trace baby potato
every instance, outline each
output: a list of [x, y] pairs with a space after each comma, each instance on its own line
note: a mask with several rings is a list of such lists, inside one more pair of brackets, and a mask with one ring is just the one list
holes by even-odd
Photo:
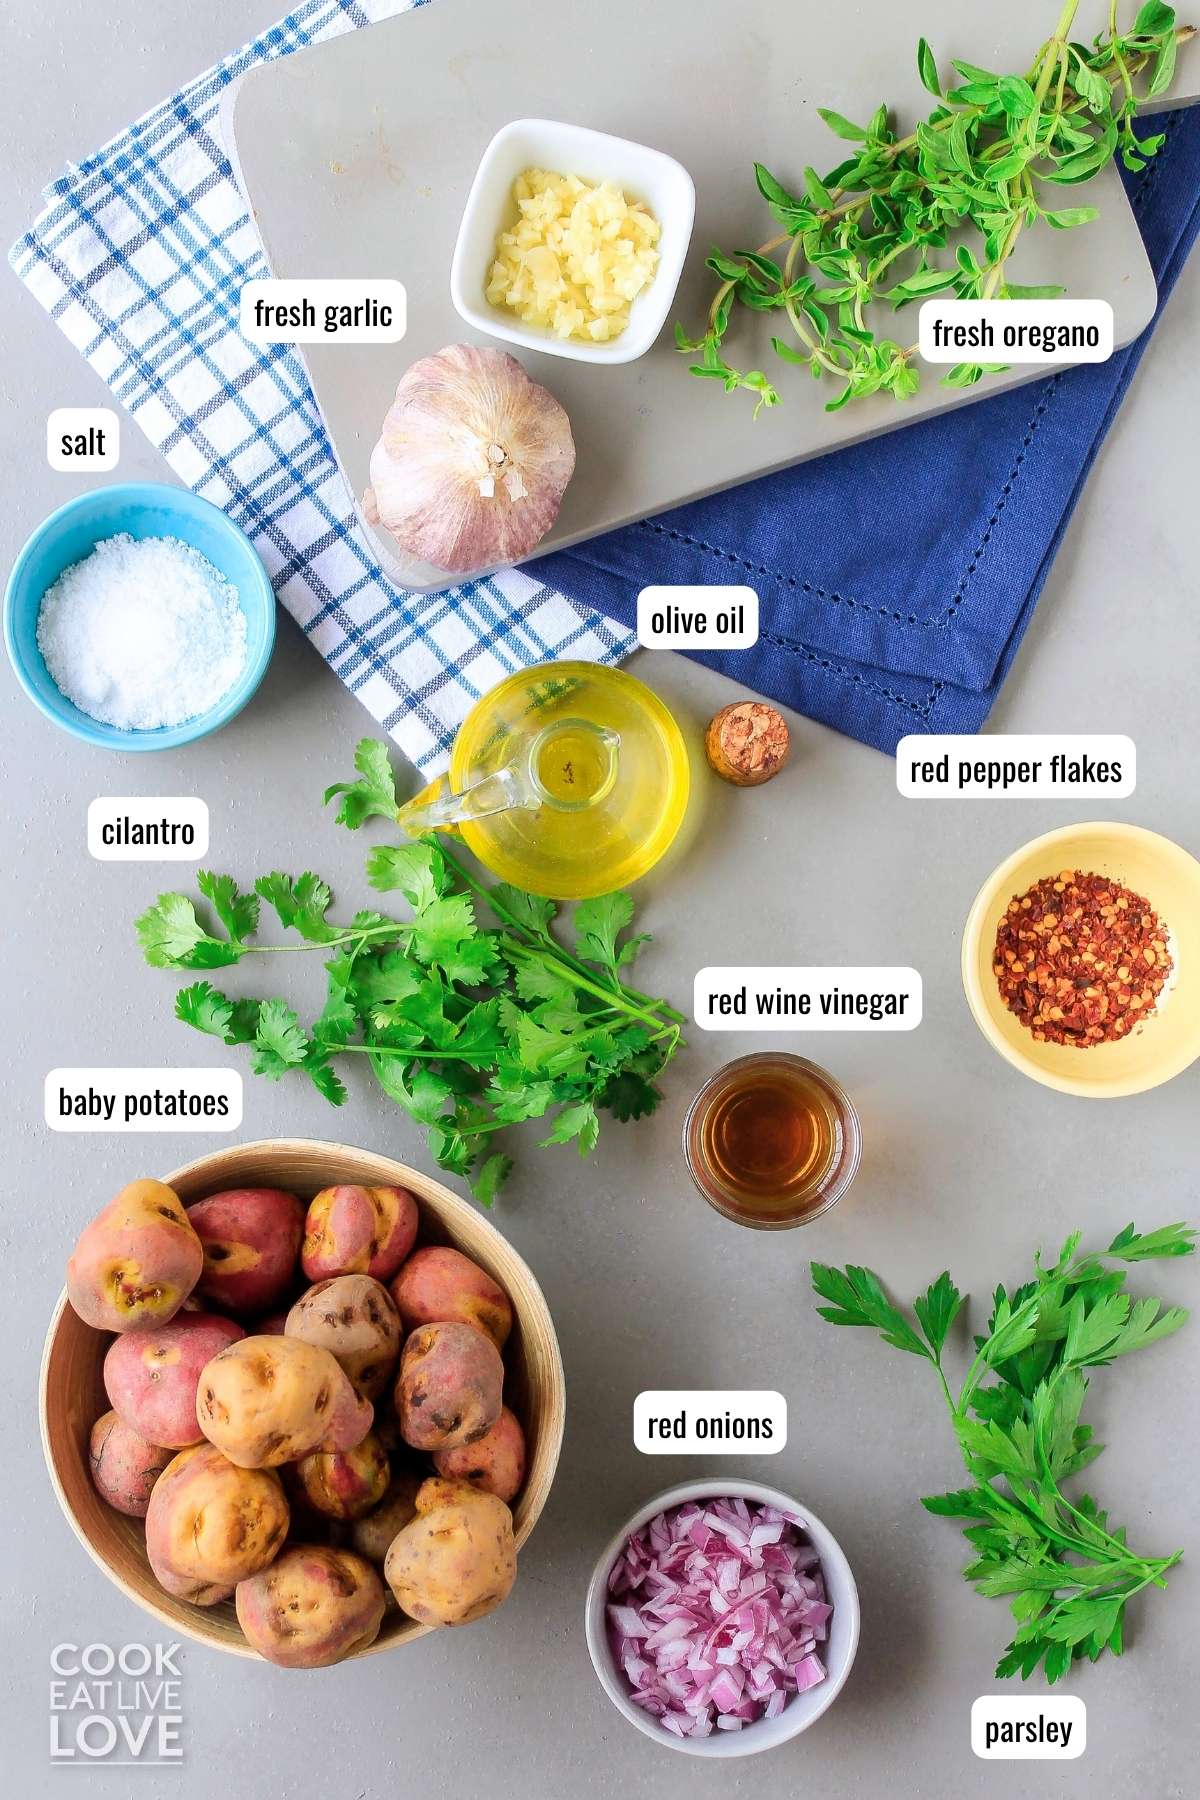
[[385, 1576], [401, 1609], [420, 1623], [452, 1626], [470, 1623], [490, 1613], [506, 1599], [516, 1579], [516, 1556], [511, 1513], [502, 1501], [463, 1482], [433, 1478], [423, 1483], [416, 1496], [417, 1515], [393, 1541], [385, 1561]]
[[478, 1265], [454, 1247], [430, 1245], [416, 1250], [404, 1264], [389, 1288], [407, 1332], [427, 1323], [455, 1321], [473, 1325], [490, 1336], [498, 1349], [502, 1349], [513, 1324], [512, 1306], [505, 1291]]
[[184, 1311], [166, 1325], [130, 1332], [116, 1338], [106, 1353], [103, 1369], [106, 1392], [113, 1408], [127, 1426], [151, 1443], [179, 1449], [199, 1442], [204, 1438], [197, 1419], [197, 1389], [202, 1369], [222, 1350], [245, 1335], [240, 1324], [217, 1315]]
[[414, 1332], [405, 1345], [394, 1398], [403, 1438], [415, 1449], [433, 1451], [474, 1443], [492, 1429], [501, 1413], [504, 1371], [501, 1357], [492, 1340], [474, 1327], [463, 1323], [444, 1322], [427, 1325]]
[[385, 1593], [378, 1573], [365, 1559], [351, 1552], [327, 1546], [299, 1545], [285, 1550], [270, 1567], [238, 1584], [235, 1597], [237, 1617], [248, 1642], [265, 1659], [281, 1667], [309, 1669], [329, 1666], [369, 1646], [377, 1637], [384, 1614]]
[[355, 1520], [381, 1503], [389, 1483], [390, 1464], [382, 1444], [372, 1431], [359, 1444], [348, 1451], [316, 1451], [298, 1460], [292, 1472], [292, 1479], [299, 1494], [308, 1506], [328, 1518], [344, 1521]]
[[159, 1475], [176, 1453], [174, 1449], [148, 1443], [111, 1409], [101, 1416], [92, 1427], [89, 1443], [89, 1468], [95, 1488], [110, 1506], [131, 1517], [145, 1518], [153, 1487]]
[[203, 1434], [233, 1462], [244, 1468], [274, 1467], [297, 1460], [315, 1450], [349, 1450], [362, 1441], [371, 1426], [374, 1408], [356, 1392], [330, 1352], [289, 1336], [258, 1335], [243, 1338], [212, 1359], [201, 1372], [197, 1398], [197, 1418]]
[[402, 1332], [399, 1315], [386, 1287], [366, 1274], [349, 1274], [320, 1281], [300, 1296], [287, 1315], [286, 1334], [324, 1348], [333, 1355], [360, 1395], [372, 1400], [382, 1393], [391, 1378], [400, 1350]]
[[239, 1317], [256, 1317], [280, 1305], [293, 1287], [306, 1210], [296, 1194], [276, 1188], [237, 1188], [209, 1196], [188, 1208], [188, 1217], [203, 1245], [204, 1265], [197, 1291], [213, 1304]]
[[98, 1330], [119, 1332], [166, 1323], [176, 1315], [195, 1287], [203, 1265], [203, 1248], [176, 1193], [155, 1180], [138, 1180], [125, 1187], [82, 1231], [67, 1266], [66, 1283], [70, 1304], [81, 1319]]
[[279, 1477], [272, 1472], [239, 1468], [208, 1443], [180, 1451], [164, 1469], [151, 1494], [146, 1516], [146, 1548], [152, 1570], [166, 1591], [206, 1606], [224, 1598], [239, 1581], [265, 1567], [282, 1546], [289, 1526], [289, 1509]]
[[504, 1407], [495, 1426], [482, 1437], [470, 1444], [437, 1451], [432, 1459], [438, 1474], [446, 1478], [463, 1481], [508, 1503], [517, 1495], [524, 1480], [526, 1464], [525, 1433], [516, 1417], [508, 1407]]
[[387, 1282], [412, 1250], [420, 1220], [414, 1196], [403, 1187], [343, 1185], [321, 1190], [309, 1204], [301, 1250], [302, 1267], [310, 1283], [349, 1273], [362, 1273]]
[[354, 1521], [349, 1536], [354, 1549], [377, 1567], [382, 1568], [388, 1551], [395, 1537], [416, 1515], [416, 1495], [425, 1478], [419, 1473], [406, 1470], [395, 1473], [381, 1500], [373, 1509]]

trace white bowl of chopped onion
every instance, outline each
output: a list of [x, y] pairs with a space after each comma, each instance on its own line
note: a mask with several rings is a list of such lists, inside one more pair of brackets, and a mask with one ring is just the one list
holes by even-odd
[[611, 1540], [598, 1561], [586, 1598], [586, 1634], [591, 1659], [603, 1688], [619, 1711], [645, 1735], [673, 1749], [708, 1757], [746, 1756], [782, 1743], [808, 1728], [832, 1705], [850, 1673], [859, 1640], [860, 1614], [856, 1585], [845, 1555], [829, 1529], [803, 1505], [777, 1490], [749, 1480], [708, 1478], [678, 1485], [652, 1498]]
[[[647, 352], [663, 328], [680, 279], [694, 224], [695, 191], [691, 176], [677, 160], [657, 149], [592, 129], [557, 121], [521, 118], [503, 127], [486, 147], [468, 195], [453, 256], [450, 285], [453, 304], [464, 321], [476, 329], [525, 349], [592, 363], [627, 363]], [[525, 177], [534, 177], [535, 193], [529, 192]]]

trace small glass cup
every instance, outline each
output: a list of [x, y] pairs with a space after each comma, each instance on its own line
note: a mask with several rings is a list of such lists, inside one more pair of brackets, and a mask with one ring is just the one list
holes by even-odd
[[[847, 1190], [858, 1168], [861, 1149], [860, 1123], [850, 1097], [828, 1073], [805, 1058], [782, 1052], [763, 1052], [742, 1057], [723, 1066], [703, 1084], [689, 1107], [683, 1126], [683, 1148], [688, 1170], [700, 1194], [726, 1219], [756, 1229], [786, 1229], [805, 1224], [827, 1212]], [[743, 1132], [762, 1136], [767, 1145], [790, 1126], [792, 1139], [806, 1153], [788, 1180], [773, 1192], [768, 1156], [740, 1182], [722, 1156], [740, 1122]], [[794, 1102], [795, 1119], [786, 1109]]]

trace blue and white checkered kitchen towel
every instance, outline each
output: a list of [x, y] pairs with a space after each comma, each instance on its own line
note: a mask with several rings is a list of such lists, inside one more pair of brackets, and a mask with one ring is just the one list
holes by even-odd
[[336, 461], [300, 358], [287, 347], [251, 345], [237, 328], [242, 283], [270, 271], [220, 137], [217, 111], [229, 85], [254, 65], [408, 9], [404, 0], [306, 0], [277, 25], [163, 103], [86, 161], [71, 167], [47, 190], [45, 211], [10, 253], [15, 270], [188, 486], [229, 513], [254, 542], [281, 600], [332, 668], [415, 763], [430, 774], [442, 767], [456, 728], [478, 696], [515, 668], [562, 656], [616, 662], [633, 647], [633, 632], [516, 570], [430, 596], [401, 591], [384, 577], [356, 520], [353, 499]]

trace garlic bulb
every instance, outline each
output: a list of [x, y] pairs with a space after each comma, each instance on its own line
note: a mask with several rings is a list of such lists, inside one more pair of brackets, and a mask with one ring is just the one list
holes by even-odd
[[367, 519], [384, 527], [407, 553], [454, 573], [516, 563], [529, 554], [553, 524], [575, 465], [575, 449], [567, 415], [554, 396], [530, 378], [515, 357], [496, 349], [457, 344], [415, 362], [402, 377], [370, 461], [371, 484], [363, 500]]

